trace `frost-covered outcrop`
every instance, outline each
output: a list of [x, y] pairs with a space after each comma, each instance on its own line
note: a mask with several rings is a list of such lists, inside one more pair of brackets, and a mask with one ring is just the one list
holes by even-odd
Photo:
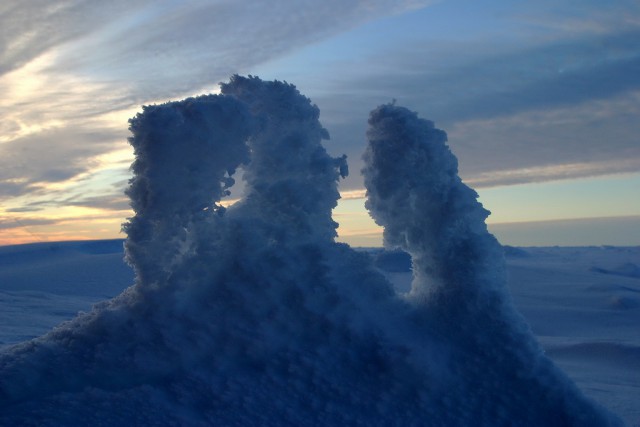
[[486, 227], [485, 220], [490, 213], [477, 201], [478, 194], [463, 183], [458, 175], [457, 160], [446, 144], [447, 134], [405, 108], [386, 103], [371, 112], [363, 173], [367, 190], [367, 207], [378, 224], [384, 227], [385, 246], [406, 250], [412, 257], [414, 278], [408, 298], [426, 330], [434, 336], [445, 337], [450, 367], [455, 374], [448, 382], [450, 388], [443, 406], [459, 416], [451, 425], [609, 425], [605, 415], [585, 399], [573, 384], [544, 355], [524, 320], [514, 309], [507, 291], [503, 249]]
[[[336, 226], [330, 215], [339, 197], [337, 182], [348, 173], [345, 157], [331, 158], [320, 143], [329, 136], [319, 121], [319, 109], [289, 84], [235, 76], [222, 87], [222, 94], [147, 107], [130, 122], [136, 159], [128, 191], [135, 214], [125, 225], [127, 259], [137, 271], [135, 284], [118, 297], [32, 341], [12, 347], [0, 355], [0, 425], [375, 426], [618, 426], [620, 421], [588, 400], [542, 353], [523, 320], [514, 311], [505, 288], [503, 252], [484, 224], [487, 213], [458, 177], [456, 160], [445, 144], [446, 134], [404, 108], [385, 104], [372, 112], [364, 172], [371, 214], [384, 227], [386, 244], [403, 248], [412, 255], [415, 275], [412, 293], [399, 296], [366, 255], [334, 241]], [[226, 210], [218, 203], [234, 183], [234, 172], [242, 167], [246, 197]]]

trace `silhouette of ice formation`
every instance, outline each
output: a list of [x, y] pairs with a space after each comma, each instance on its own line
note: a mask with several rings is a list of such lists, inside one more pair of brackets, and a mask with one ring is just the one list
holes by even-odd
[[[145, 107], [129, 124], [136, 157], [128, 191], [135, 214], [126, 224], [126, 257], [136, 271], [136, 283], [119, 296], [62, 325], [42, 337], [12, 347], [0, 355], [0, 425], [354, 426], [619, 426], [621, 421], [589, 400], [545, 357], [522, 318], [514, 311], [506, 290], [502, 249], [483, 223], [488, 214], [476, 200], [477, 194], [460, 181], [455, 157], [446, 146], [446, 134], [402, 107], [384, 104], [371, 112], [364, 171], [369, 211], [385, 229], [385, 243], [411, 253], [415, 278], [410, 294], [398, 295], [367, 255], [335, 242], [336, 224], [330, 215], [338, 200], [337, 180], [347, 174], [346, 158], [330, 158], [320, 142], [329, 135], [319, 122], [319, 109], [290, 84], [236, 76], [221, 87], [223, 93]], [[236, 169], [242, 167], [247, 192], [241, 201], [225, 209], [219, 202], [233, 184]]]

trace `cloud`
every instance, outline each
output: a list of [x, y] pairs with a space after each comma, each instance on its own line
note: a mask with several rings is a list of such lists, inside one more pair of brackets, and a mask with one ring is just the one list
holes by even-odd
[[7, 179], [3, 181], [0, 181], [0, 199], [2, 196], [7, 197], [13, 197], [18, 196], [24, 193], [29, 187], [28, 183], [21, 182], [18, 180]]
[[131, 209], [129, 200], [123, 195], [105, 195], [101, 196], [89, 197], [74, 200], [64, 201], [71, 206], [79, 206], [100, 209], [106, 211], [130, 211]]
[[26, 194], [52, 183], [60, 183], [89, 172], [96, 166], [98, 157], [119, 148], [127, 148], [126, 118], [134, 111], [128, 103], [122, 90], [89, 81], [71, 73], [51, 74], [46, 71], [56, 60], [55, 54], [44, 54], [23, 66], [0, 77], [0, 89], [5, 96], [0, 101], [0, 113], [4, 117], [0, 129], [0, 184], [0, 199]]
[[56, 224], [59, 220], [40, 218], [24, 218], [18, 219], [14, 217], [8, 218], [0, 217], [0, 229], [6, 230], [16, 228], [23, 228], [31, 226], [46, 225]]
[[[439, 113], [446, 120], [463, 120], [471, 118], [489, 118], [517, 112], [563, 107], [590, 101], [605, 99], [640, 89], [640, 51], [636, 42], [640, 39], [640, 31], [584, 41], [576, 44], [564, 44], [553, 46], [545, 46], [516, 54], [503, 56], [472, 64], [445, 78], [437, 77], [436, 82], [449, 81], [449, 87], [440, 90], [452, 89], [450, 85], [457, 83], [462, 85], [461, 91], [470, 95], [464, 100], [445, 105]], [[612, 55], [610, 51], [617, 51], [618, 55]]]
[[25, 206], [23, 207], [9, 208], [4, 210], [5, 212], [10, 213], [15, 213], [34, 212], [41, 211], [42, 209], [41, 207], [33, 206]]
[[[0, 180], [3, 184], [0, 188], [0, 198], [15, 196], [18, 191], [34, 190], [50, 183], [58, 183], [67, 181], [83, 173], [90, 171], [97, 164], [93, 158], [113, 148], [114, 144], [114, 136], [108, 132], [92, 131], [85, 129], [77, 129], [63, 128], [44, 133], [35, 134], [0, 145]], [[127, 144], [122, 138], [121, 144]]]
[[616, 0], [608, 2], [605, 8], [599, 0], [564, 0], [560, 2], [553, 0], [541, 0], [536, 3], [538, 10], [528, 10], [527, 13], [513, 14], [514, 19], [520, 27], [537, 28], [547, 33], [558, 34], [562, 36], [592, 34], [603, 34], [637, 28], [640, 24], [640, 4], [632, 0]]
[[459, 155], [462, 169], [466, 179], [478, 186], [485, 186], [604, 175], [615, 173], [636, 172], [640, 169], [640, 148], [637, 135], [640, 135], [640, 123], [635, 119], [640, 113], [640, 90], [611, 98], [553, 109], [521, 113], [488, 119], [469, 120], [456, 123], [448, 129], [452, 145]]
[[4, 15], [1, 23], [9, 25], [5, 32], [5, 53], [0, 70], [11, 70], [30, 61], [52, 48], [58, 48], [59, 60], [51, 66], [52, 73], [71, 70], [93, 76], [98, 80], [126, 82], [130, 90], [143, 98], [150, 95], [164, 97], [173, 96], [208, 85], [212, 85], [236, 72], [378, 17], [426, 5], [429, 1], [396, 1], [385, 0], [345, 2], [333, 0], [323, 2], [279, 0], [266, 3], [257, 1], [242, 2], [220, 1], [207, 2], [189, 1], [185, 2], [119, 1], [104, 4], [87, 1], [45, 3], [47, 5], [27, 3], [16, 5]]
[[[570, 35], [559, 34], [546, 38], [519, 38], [518, 43], [500, 39], [455, 41], [415, 40], [399, 48], [394, 47], [340, 66], [347, 71], [329, 80], [313, 98], [323, 110], [323, 119], [333, 137], [328, 149], [345, 149], [355, 170], [360, 169], [359, 153], [362, 149], [367, 106], [390, 101], [394, 98], [431, 119], [448, 132], [452, 148], [460, 158], [462, 175], [468, 180], [484, 185], [500, 185], [636, 171], [640, 162], [639, 125], [637, 119], [640, 112], [640, 28], [626, 25], [620, 30], [609, 26], [605, 33], [602, 25], [599, 31], [573, 30]], [[344, 183], [347, 189], [361, 188], [361, 181], [355, 174]], [[335, 74], [336, 69], [319, 71], [328, 75]]]
[[32, 60], [49, 49], [62, 43], [67, 42], [99, 27], [101, 22], [124, 15], [126, 10], [124, 6], [128, 3], [132, 5], [136, 2], [115, 1], [108, 5], [84, 0], [60, 1], [37, 0], [28, 2], [4, 2], [0, 9], [0, 26], [3, 30], [0, 34], [0, 74], [16, 69]]
[[526, 111], [563, 107], [593, 100], [605, 99], [631, 91], [640, 89], [640, 49], [637, 42], [640, 38], [640, 30], [595, 36], [588, 35], [576, 40], [554, 40], [544, 43], [530, 41], [528, 45], [513, 45], [497, 41], [492, 46], [472, 42], [435, 48], [433, 43], [419, 42], [397, 49], [387, 49], [361, 61], [372, 64], [367, 73], [351, 79], [335, 80], [327, 88], [327, 92], [340, 94], [344, 90], [350, 95], [363, 94], [367, 97], [393, 97], [425, 110], [437, 120], [447, 122], [494, 117]]
[[129, 211], [131, 210], [128, 199], [124, 195], [124, 191], [119, 191], [112, 193], [107, 193], [94, 196], [89, 196], [81, 194], [77, 194], [70, 197], [65, 197], [65, 191], [51, 191], [45, 193], [41, 196], [41, 200], [31, 202], [24, 206], [13, 208], [5, 209], [5, 212], [10, 213], [30, 212], [41, 211], [48, 208], [79, 207], [83, 207], [100, 210], [106, 214], [110, 211], [114, 212]]
[[361, 199], [365, 198], [366, 194], [366, 190], [362, 189], [358, 189], [356, 190], [349, 190], [341, 191], [340, 194], [342, 200], [346, 200]]
[[580, 178], [601, 175], [622, 174], [631, 172], [635, 172], [640, 169], [640, 159], [629, 159], [626, 161], [600, 162], [563, 164], [537, 167], [499, 170], [481, 173], [477, 175], [471, 175], [471, 178], [464, 181], [475, 188], [480, 188], [536, 182], [554, 181], [565, 179]]

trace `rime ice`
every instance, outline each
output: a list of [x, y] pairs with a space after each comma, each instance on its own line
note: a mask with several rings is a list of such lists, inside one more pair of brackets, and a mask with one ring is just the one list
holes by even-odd
[[[412, 254], [415, 275], [412, 293], [405, 297], [396, 293], [367, 256], [334, 241], [336, 225], [330, 214], [338, 198], [337, 181], [347, 173], [345, 157], [331, 158], [320, 143], [329, 136], [319, 121], [319, 110], [290, 84], [236, 76], [222, 86], [222, 94], [147, 107], [131, 121], [132, 143], [136, 156], [128, 193], [136, 215], [125, 224], [127, 258], [136, 270], [136, 283], [118, 297], [32, 341], [12, 347], [0, 355], [0, 425], [113, 425], [320, 426], [359, 425], [445, 426], [554, 425], [596, 426], [621, 425], [615, 417], [588, 400], [542, 353], [523, 320], [515, 313], [504, 287], [504, 264], [499, 245], [483, 225], [487, 213], [457, 175], [457, 161], [445, 144], [446, 134], [404, 108], [386, 104], [372, 111], [364, 171], [370, 212], [384, 228], [387, 245], [402, 247]], [[242, 166], [246, 197], [226, 210], [217, 203], [234, 182], [234, 172]]]

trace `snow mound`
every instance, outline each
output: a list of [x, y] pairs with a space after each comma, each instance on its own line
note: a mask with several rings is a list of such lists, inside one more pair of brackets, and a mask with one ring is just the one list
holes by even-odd
[[404, 272], [411, 272], [412, 266], [411, 255], [404, 251], [398, 249], [382, 251], [374, 256], [374, 265], [378, 268], [387, 272], [399, 273]]
[[609, 305], [611, 308], [624, 310], [629, 309], [634, 309], [640, 306], [640, 299], [632, 297], [621, 295], [612, 295], [609, 300]]
[[640, 368], [640, 346], [628, 344], [612, 342], [582, 342], [573, 344], [549, 346], [546, 352], [555, 357], [569, 357], [573, 359], [592, 359], [600, 361], [602, 363], [625, 367], [630, 372], [637, 372]]
[[615, 268], [611, 269], [607, 269], [598, 267], [592, 267], [591, 270], [592, 271], [604, 274], [615, 275], [626, 277], [635, 278], [640, 278], [640, 266], [633, 263], [625, 263]]
[[94, 255], [115, 254], [121, 254], [123, 250], [123, 246], [124, 242], [122, 239], [114, 239], [112, 240], [102, 240], [83, 242], [78, 245], [80, 250], [85, 253]]
[[[132, 284], [133, 275], [130, 267], [122, 262], [123, 240], [106, 240], [91, 242], [69, 242], [41, 243], [4, 247], [0, 248], [0, 290], [13, 292], [33, 291], [70, 296], [111, 297], [120, 293], [125, 286]], [[79, 281], [83, 286], [76, 286]]]
[[[37, 339], [8, 348], [0, 356], [0, 425], [45, 425], [388, 426], [508, 426], [619, 426], [621, 421], [589, 400], [546, 358], [521, 317], [515, 312], [505, 288], [503, 250], [483, 224], [488, 212], [476, 201], [477, 194], [459, 180], [456, 159], [445, 144], [446, 134], [410, 111], [394, 105], [382, 105], [371, 113], [364, 172], [371, 214], [385, 229], [385, 242], [412, 254], [414, 278], [410, 294], [398, 295], [368, 256], [334, 241], [336, 225], [330, 214], [338, 198], [337, 181], [348, 174], [345, 157], [331, 158], [320, 143], [329, 136], [319, 121], [319, 109], [289, 84], [235, 76], [221, 88], [223, 93], [147, 107], [130, 122], [136, 159], [128, 193], [136, 215], [127, 222], [126, 256], [137, 274], [134, 287]], [[247, 196], [226, 210], [218, 203], [234, 183], [233, 173], [242, 165]]]
[[510, 258], [525, 258], [530, 257], [530, 254], [524, 249], [511, 246], [507, 245], [504, 245], [503, 248], [505, 257]]

